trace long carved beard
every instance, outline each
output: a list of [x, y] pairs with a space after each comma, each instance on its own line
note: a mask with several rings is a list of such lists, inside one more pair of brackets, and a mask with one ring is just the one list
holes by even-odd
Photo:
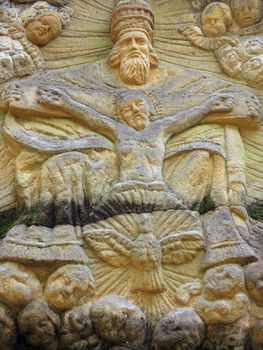
[[144, 54], [140, 53], [140, 55], [134, 57], [134, 56], [129, 57], [131, 56], [129, 54], [123, 57], [122, 57], [120, 65], [120, 76], [123, 81], [129, 84], [137, 85], [141, 85], [146, 83], [148, 80], [150, 73], [150, 62], [149, 60]]

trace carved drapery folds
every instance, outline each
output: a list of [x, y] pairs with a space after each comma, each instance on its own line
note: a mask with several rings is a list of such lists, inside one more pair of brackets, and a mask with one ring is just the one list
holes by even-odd
[[[1, 3], [0, 55], [1, 111], [0, 166], [0, 218], [18, 213], [0, 243], [0, 318], [4, 326], [0, 331], [0, 340], [10, 350], [13, 346], [49, 349], [195, 349], [200, 346], [207, 349], [247, 348], [249, 341], [253, 349], [260, 349], [263, 343], [256, 331], [262, 328], [263, 309], [262, 282], [263, 188], [261, 107], [262, 91], [262, 6], [260, 1], [181, 1], [119, 0], [102, 3], [89, 1], [84, 6], [81, 0], [66, 5], [64, 1], [34, 2], [22, 3], [18, 1]], [[86, 40], [89, 52], [82, 64], [81, 32], [87, 30]], [[213, 63], [193, 71], [195, 59], [199, 54], [201, 63], [207, 56]], [[98, 61], [100, 44], [108, 55]], [[97, 29], [100, 33], [94, 45], [93, 38]], [[182, 61], [182, 55], [190, 56]]]

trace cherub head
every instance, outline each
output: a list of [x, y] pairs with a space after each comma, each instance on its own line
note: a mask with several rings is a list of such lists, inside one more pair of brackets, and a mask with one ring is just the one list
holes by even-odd
[[22, 265], [15, 263], [9, 262], [5, 262], [0, 265], [0, 301], [7, 304], [12, 307], [19, 308], [24, 306], [30, 302], [30, 301], [39, 297], [42, 295], [42, 288], [40, 283], [35, 274]]
[[21, 333], [25, 338], [28, 344], [35, 346], [41, 346], [46, 349], [55, 342], [57, 341], [56, 338], [60, 324], [59, 316], [50, 309], [45, 301], [40, 300], [38, 301], [34, 301], [29, 304], [19, 313], [18, 318], [18, 325]]
[[260, 0], [231, 0], [231, 3], [230, 3], [233, 14], [236, 21], [240, 28], [245, 28], [255, 24], [259, 21], [262, 16], [262, 1]]
[[70, 16], [72, 13], [71, 9], [63, 8], [58, 10], [53, 6], [44, 1], [36, 2], [30, 9], [24, 11], [21, 16], [28, 40], [32, 42], [35, 45], [39, 46], [43, 46], [58, 36], [63, 28], [70, 22]]
[[3, 6], [0, 7], [0, 22], [5, 23], [10, 23], [15, 21], [18, 20], [18, 11], [14, 8], [9, 8], [3, 5]]
[[249, 58], [246, 62], [242, 64], [242, 75], [243, 79], [249, 82], [253, 85], [255, 85], [261, 87], [263, 86], [263, 54]]
[[250, 39], [245, 42], [245, 49], [247, 54], [253, 56], [261, 54], [263, 54], [263, 40], [262, 40], [259, 38], [255, 39]]
[[59, 19], [56, 15], [50, 14], [39, 16], [29, 20], [26, 22], [25, 26], [27, 33], [27, 37], [29, 41], [38, 46], [43, 46], [47, 44], [47, 43], [55, 38], [60, 34], [61, 30], [61, 24]]
[[80, 343], [83, 349], [89, 348], [89, 337], [94, 334], [93, 325], [90, 316], [90, 309], [89, 305], [85, 304], [78, 307], [76, 307], [64, 313], [62, 317], [62, 324], [60, 332], [60, 339], [61, 347], [69, 349], [77, 349]]
[[145, 338], [146, 332], [146, 318], [141, 309], [137, 306], [132, 304], [122, 297], [116, 296], [107, 296], [98, 300], [91, 306], [90, 313], [91, 317], [96, 333], [102, 338], [111, 343], [122, 343], [133, 348], [142, 344]]
[[258, 261], [258, 262], [248, 265], [245, 272], [247, 290], [250, 296], [255, 302], [258, 306], [263, 306], [263, 261]]
[[119, 95], [116, 101], [116, 108], [117, 118], [122, 122], [128, 125], [134, 129], [140, 131], [144, 129], [149, 123], [152, 117], [156, 115], [155, 108], [150, 98], [145, 94], [139, 91], [125, 91]]
[[79, 305], [82, 303], [84, 297], [88, 297], [93, 295], [95, 291], [95, 282], [93, 277], [88, 267], [83, 265], [75, 265], [66, 265], [60, 268], [53, 273], [49, 277], [46, 285], [44, 294], [46, 299], [50, 306], [56, 309], [61, 310], [66, 310]]
[[214, 300], [227, 298], [231, 299], [234, 295], [240, 292], [244, 291], [244, 274], [242, 269], [238, 265], [232, 264], [227, 264], [209, 269], [206, 273], [204, 277], [204, 294], [207, 299]]
[[215, 37], [223, 35], [227, 30], [227, 28], [231, 25], [232, 21], [232, 16], [231, 11], [229, 6], [223, 3], [219, 2], [213, 2], [208, 5], [204, 9], [201, 17], [202, 29], [205, 35], [209, 37]]
[[13, 349], [16, 339], [16, 330], [15, 323], [13, 319], [10, 314], [10, 312], [4, 305], [0, 304], [0, 340], [1, 348], [4, 349]]

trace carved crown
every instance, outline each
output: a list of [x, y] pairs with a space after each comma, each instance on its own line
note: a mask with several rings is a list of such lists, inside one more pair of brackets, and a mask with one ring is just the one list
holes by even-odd
[[146, 34], [151, 42], [153, 38], [154, 20], [154, 16], [152, 10], [151, 4], [149, 0], [116, 0], [115, 3], [111, 19], [111, 33], [112, 41], [115, 42], [119, 39], [121, 35], [127, 32], [134, 31], [141, 31]]

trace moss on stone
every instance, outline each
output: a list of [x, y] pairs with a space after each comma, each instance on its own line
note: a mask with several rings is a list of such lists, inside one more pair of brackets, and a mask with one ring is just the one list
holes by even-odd
[[0, 214], [0, 238], [3, 238], [6, 234], [13, 226], [15, 222], [17, 219], [17, 215], [16, 210], [12, 209], [4, 212], [2, 212]]
[[191, 210], [193, 210], [200, 211], [198, 212], [202, 215], [206, 213], [215, 209], [216, 207], [214, 202], [212, 198], [208, 195], [209, 196], [205, 196], [203, 200], [200, 202], [195, 202], [192, 207]]
[[12, 227], [19, 224], [25, 224], [26, 226], [37, 225], [41, 225], [43, 222], [44, 217], [41, 211], [38, 207], [35, 207], [31, 208], [23, 208], [18, 211], [14, 209], [13, 209], [0, 213], [0, 238], [3, 238]]
[[256, 220], [263, 220], [263, 205], [252, 205], [247, 208], [247, 211], [250, 217]]

